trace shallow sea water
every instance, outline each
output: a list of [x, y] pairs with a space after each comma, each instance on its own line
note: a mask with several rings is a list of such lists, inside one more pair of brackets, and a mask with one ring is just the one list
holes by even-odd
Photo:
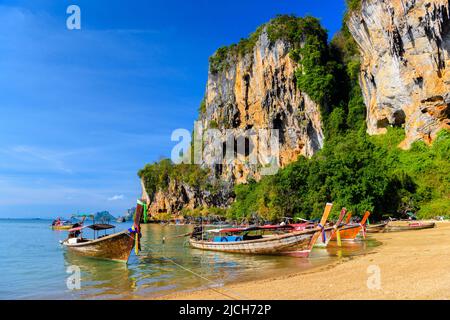
[[[119, 263], [79, 257], [68, 252], [60, 246], [59, 241], [65, 239], [67, 232], [61, 231], [52, 231], [50, 227], [51, 221], [45, 220], [0, 220], [0, 299], [136, 299], [150, 298], [181, 291], [187, 291], [209, 287], [218, 287], [229, 283], [254, 280], [300, 272], [342, 261], [347, 258], [368, 253], [371, 249], [380, 244], [372, 240], [349, 242], [342, 248], [332, 246], [325, 249], [315, 249], [308, 259], [280, 256], [261, 256], [208, 252], [191, 248], [187, 244], [186, 238], [174, 238], [174, 236], [190, 232], [193, 226], [149, 225], [142, 225], [142, 251], [137, 257], [133, 252], [127, 265]], [[71, 291], [66, 284], [71, 274], [67, 272], [70, 266], [77, 266], [81, 272], [81, 289]], [[116, 231], [127, 229], [131, 224], [116, 224]], [[164, 237], [168, 238], [164, 245], [162, 241]]]

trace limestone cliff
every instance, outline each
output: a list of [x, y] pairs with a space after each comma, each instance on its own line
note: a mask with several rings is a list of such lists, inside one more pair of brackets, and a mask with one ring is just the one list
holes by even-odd
[[[205, 95], [198, 121], [203, 126], [202, 145], [203, 156], [200, 167], [209, 169], [209, 182], [214, 185], [214, 192], [192, 186], [173, 175], [164, 179], [164, 188], [153, 187], [163, 174], [156, 168], [153, 172], [150, 168], [147, 176], [141, 175], [143, 197], [150, 205], [150, 213], [178, 213], [183, 209], [193, 209], [203, 207], [228, 207], [233, 200], [233, 185], [245, 182], [252, 178], [258, 181], [261, 177], [261, 168], [267, 165], [267, 157], [261, 152], [271, 148], [268, 143], [271, 137], [270, 133], [265, 140], [259, 136], [259, 129], [274, 129], [278, 131], [279, 153], [275, 158], [276, 165], [282, 167], [297, 159], [299, 155], [310, 157], [323, 146], [324, 137], [319, 106], [297, 87], [295, 73], [299, 66], [290, 56], [292, 50], [303, 45], [302, 39], [294, 41], [279, 35], [284, 32], [284, 26], [279, 27], [281, 31], [275, 36], [267, 30], [272, 22], [261, 27], [246, 40], [242, 40], [239, 44], [219, 49], [211, 58]], [[211, 160], [214, 155], [213, 149], [218, 147], [221, 158], [213, 164]], [[206, 134], [207, 129], [217, 129], [218, 140]], [[295, 24], [301, 22], [300, 18], [287, 17], [288, 21]], [[245, 142], [243, 148], [236, 146], [243, 138]], [[227, 152], [233, 155], [232, 160], [226, 157]], [[249, 161], [256, 154], [256, 160]], [[153, 184], [150, 189], [148, 184]]]
[[384, 133], [389, 125], [405, 127], [406, 138], [402, 145], [408, 148], [413, 141], [422, 140], [431, 144], [440, 128], [450, 128], [450, 74], [449, 70], [450, 58], [450, 45], [449, 0], [362, 0], [361, 9], [350, 14], [347, 23], [350, 31], [361, 49], [362, 60], [360, 80], [367, 109], [368, 134], [377, 134]]
[[161, 213], [165, 213], [173, 215], [178, 214], [184, 209], [193, 210], [197, 208], [219, 207], [224, 208], [228, 207], [233, 200], [231, 197], [231, 188], [226, 186], [217, 190], [217, 192], [213, 192], [192, 186], [184, 182], [179, 181], [175, 179], [170, 179], [169, 184], [167, 189], [157, 191], [154, 195], [149, 195], [145, 187], [143, 179], [141, 177], [142, 194], [141, 199], [144, 199], [149, 205], [149, 213], [153, 216]]
[[[289, 54], [295, 44], [282, 39], [270, 41], [266, 26], [260, 32], [252, 49], [244, 55], [240, 55], [238, 50], [229, 49], [222, 55], [221, 70], [211, 63], [207, 85], [204, 111], [200, 116], [203, 128], [218, 128], [222, 133], [222, 140], [224, 144], [230, 134], [236, 138], [243, 134], [244, 130], [273, 129], [279, 129], [279, 149], [278, 164], [282, 167], [295, 160], [301, 155], [310, 157], [323, 146], [323, 134], [319, 106], [297, 88], [295, 73], [298, 67], [297, 63], [292, 60]], [[237, 150], [235, 160], [230, 162], [225, 161], [215, 168], [216, 175], [223, 180], [238, 183], [246, 182], [249, 178], [260, 179], [260, 173], [258, 169], [263, 161], [258, 154], [258, 165], [252, 164], [247, 159], [252, 149], [243, 154]], [[261, 148], [260, 140], [250, 138], [250, 148]], [[206, 136], [206, 148], [212, 144]]]

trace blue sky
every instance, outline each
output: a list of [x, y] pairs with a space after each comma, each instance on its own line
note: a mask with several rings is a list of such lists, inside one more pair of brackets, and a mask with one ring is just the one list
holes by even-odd
[[[72, 213], [109, 210], [114, 216], [133, 206], [140, 192], [139, 183], [136, 173], [144, 164], [169, 156], [174, 143], [169, 139], [173, 130], [179, 128], [191, 129], [197, 116], [197, 110], [204, 93], [207, 76], [208, 58], [218, 47], [236, 42], [278, 14], [313, 15], [319, 17], [331, 35], [340, 28], [344, 7], [344, 0], [272, 0], [186, 1], [51, 0], [0, 0], [0, 217], [52, 217], [57, 215], [68, 216]], [[66, 8], [74, 3], [81, 8], [82, 29], [69, 31], [66, 27]]]

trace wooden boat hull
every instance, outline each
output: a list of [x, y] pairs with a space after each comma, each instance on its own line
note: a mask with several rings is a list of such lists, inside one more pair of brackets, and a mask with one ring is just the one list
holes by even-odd
[[56, 230], [61, 231], [69, 230], [74, 226], [70, 225], [65, 225], [61, 226], [52, 226], [52, 230]]
[[407, 231], [416, 230], [429, 229], [434, 228], [436, 224], [433, 222], [426, 223], [422, 222], [414, 223], [416, 222], [408, 222], [404, 224], [393, 223], [389, 222], [386, 227], [385, 232], [394, 232]]
[[252, 254], [279, 254], [292, 252], [301, 255], [303, 252], [306, 256], [310, 250], [309, 246], [313, 235], [317, 230], [313, 230], [306, 232], [296, 232], [280, 235], [276, 235], [265, 237], [261, 239], [235, 242], [213, 242], [201, 240], [197, 240], [192, 238], [190, 240], [190, 244], [193, 248], [211, 251], [216, 251], [233, 253]]
[[[339, 229], [340, 231], [340, 237], [342, 241], [350, 241], [355, 240], [355, 239], [358, 235], [362, 229], [362, 225], [347, 225]], [[331, 237], [330, 241], [337, 241], [337, 235], [333, 234]]]
[[69, 244], [67, 240], [62, 243], [68, 250], [78, 255], [87, 257], [117, 261], [126, 263], [134, 246], [135, 239], [131, 236], [127, 230], [119, 233], [113, 234], [99, 239], [73, 244]]
[[380, 233], [385, 231], [387, 224], [388, 223], [382, 223], [384, 224], [369, 225], [366, 230], [367, 233]]
[[321, 234], [318, 238], [314, 246], [315, 247], [319, 248], [323, 248], [327, 247], [328, 244], [331, 239], [333, 234], [334, 234], [334, 228], [326, 228], [325, 231], [326, 239], [324, 243], [323, 239], [323, 235]]

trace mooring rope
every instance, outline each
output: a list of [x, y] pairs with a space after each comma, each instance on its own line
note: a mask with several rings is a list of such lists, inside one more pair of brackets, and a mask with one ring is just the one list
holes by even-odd
[[[176, 266], [190, 273], [199, 278], [215, 285], [220, 285], [220, 284], [212, 280], [205, 277], [190, 269], [183, 266], [172, 259], [165, 256], [162, 252], [158, 252], [150, 248], [148, 251], [142, 251], [140, 252], [145, 254], [152, 253], [160, 254], [162, 257]], [[220, 290], [213, 287], [208, 286], [207, 290], [211, 290], [232, 300], [236, 300], [243, 299], [249, 300], [250, 299], [246, 297], [239, 294], [228, 289], [222, 288], [222, 291], [226, 291], [238, 297], [238, 298], [232, 296], [223, 292], [219, 291]]]

